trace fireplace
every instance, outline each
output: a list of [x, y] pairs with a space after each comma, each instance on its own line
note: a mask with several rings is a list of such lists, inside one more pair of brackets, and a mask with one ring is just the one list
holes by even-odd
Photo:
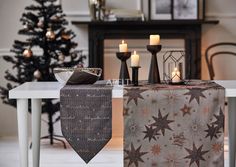
[[[120, 66], [120, 62], [116, 57], [116, 53], [118, 50], [118, 44], [121, 43], [121, 39], [117, 40], [113, 39], [105, 39], [104, 42], [104, 79], [118, 79], [119, 75]], [[140, 56], [140, 64], [141, 68], [139, 70], [139, 79], [142, 80], [147, 80], [148, 78], [149, 66], [150, 68], [151, 55], [146, 49], [146, 45], [149, 44], [149, 39], [134, 39], [136, 40], [130, 39], [125, 39], [125, 40], [128, 44], [129, 51], [133, 52], [135, 49]], [[183, 50], [185, 49], [184, 40], [182, 39], [161, 39], [162, 48], [161, 52], [159, 52], [157, 56], [160, 75], [161, 81], [163, 78], [163, 56], [166, 51], [173, 50]], [[130, 58], [127, 62], [127, 63], [129, 70], [130, 75], [131, 73], [130, 62]], [[185, 78], [185, 75], [183, 75], [183, 78]], [[185, 69], [183, 69], [184, 73]]]
[[83, 24], [88, 25], [89, 39], [89, 67], [99, 67], [104, 69], [104, 39], [134, 39], [132, 40], [140, 39], [148, 39], [150, 34], [159, 34], [161, 37], [161, 39], [180, 39], [184, 41], [184, 49], [186, 54], [185, 61], [186, 66], [185, 67], [185, 76], [190, 79], [200, 79], [201, 71], [201, 32], [203, 24], [217, 24], [220, 22], [216, 20], [173, 20], [169, 21], [163, 20], [157, 21], [133, 21], [111, 22], [94, 22], [72, 21], [72, 24], [82, 25]]
[[92, 22], [88, 24], [89, 34], [89, 67], [99, 67], [104, 69], [104, 39], [134, 39], [132, 40], [140, 39], [148, 39], [150, 34], [160, 34], [162, 39], [182, 39], [184, 42], [184, 47], [186, 54], [185, 64], [190, 65], [185, 67], [186, 71], [185, 76], [192, 79], [200, 79], [201, 68], [201, 24], [190, 24], [187, 22], [185, 22], [189, 24], [161, 24], [158, 22], [97, 22]]

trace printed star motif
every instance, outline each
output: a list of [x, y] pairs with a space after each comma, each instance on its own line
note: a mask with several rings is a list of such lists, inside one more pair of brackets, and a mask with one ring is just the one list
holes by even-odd
[[206, 139], [209, 135], [210, 137], [210, 138], [212, 141], [213, 137], [217, 138], [217, 134], [221, 133], [218, 128], [213, 125], [209, 126], [211, 125], [207, 124], [208, 128], [208, 129], [204, 131], [208, 133], [207, 134], [205, 137]]
[[215, 153], [219, 153], [223, 151], [224, 145], [221, 143], [216, 143], [212, 144], [212, 149]]
[[202, 145], [198, 148], [197, 149], [195, 143], [193, 143], [193, 148], [192, 150], [187, 148], [184, 149], [190, 154], [187, 156], [183, 158], [192, 160], [190, 162], [190, 167], [194, 162], [196, 163], [198, 167], [200, 166], [200, 162], [201, 160], [204, 161], [206, 160], [203, 158], [203, 155], [207, 153], [208, 152], [210, 151], [202, 151], [202, 149], [203, 145]]
[[150, 143], [151, 139], [157, 140], [156, 139], [156, 137], [154, 136], [159, 135], [161, 134], [157, 133], [156, 129], [153, 129], [151, 125], [149, 129], [149, 127], [145, 125], [146, 131], [144, 131], [142, 132], [146, 134], [145, 135], [144, 139], [148, 138]]
[[199, 105], [200, 97], [206, 98], [204, 94], [202, 93], [207, 89], [197, 89], [191, 88], [193, 89], [189, 89], [189, 92], [184, 94], [185, 95], [190, 95], [191, 96], [189, 100], [189, 103], [195, 99]]
[[157, 145], [153, 145], [151, 149], [153, 155], [159, 155], [161, 151], [161, 149], [160, 145], [156, 144]]
[[218, 116], [214, 114], [214, 116], [216, 119], [216, 121], [211, 124], [218, 126], [216, 127], [219, 129], [223, 128], [224, 130], [224, 114], [221, 108], [220, 107], [220, 112]]
[[192, 137], [193, 139], [200, 136], [203, 132], [204, 134], [204, 129], [205, 127], [201, 121], [202, 120], [200, 120], [196, 118], [192, 120], [188, 127], [190, 128], [188, 128], [188, 132]]
[[133, 143], [131, 143], [131, 150], [124, 150], [126, 154], [127, 153], [128, 156], [124, 158], [126, 159], [124, 160], [128, 159], [129, 161], [129, 162], [128, 166], [132, 165], [134, 162], [135, 167], [138, 167], [139, 162], [144, 162], [142, 158], [141, 157], [149, 152], [140, 152], [141, 146], [141, 144], [136, 150], [134, 147]]
[[128, 100], [127, 103], [128, 105], [130, 101], [134, 100], [134, 101], [137, 106], [138, 100], [138, 98], [143, 99], [144, 99], [141, 94], [142, 93], [146, 91], [146, 90], [138, 88], [130, 88], [132, 89], [127, 89], [126, 88], [127, 92], [124, 96], [124, 97], [127, 96], [128, 96]]
[[165, 134], [165, 129], [168, 129], [172, 131], [172, 130], [169, 126], [170, 123], [175, 121], [171, 120], [167, 120], [167, 118], [169, 114], [167, 114], [163, 117], [161, 114], [160, 110], [159, 109], [158, 116], [159, 117], [154, 117], [153, 115], [152, 119], [153, 118], [155, 122], [152, 124], [151, 125], [151, 126], [155, 126], [156, 128], [155, 127], [156, 132], [159, 132], [161, 130], [163, 137]]
[[178, 155], [175, 154], [177, 153], [169, 153], [165, 158], [164, 156], [165, 161], [164, 159], [163, 166], [164, 166], [167, 167], [165, 166], [172, 167], [179, 167], [180, 160]]
[[138, 134], [141, 132], [141, 128], [138, 123], [134, 120], [130, 120], [127, 124], [125, 128], [126, 129], [125, 132], [126, 133], [131, 137], [133, 137], [137, 138]]
[[185, 104], [183, 108], [179, 109], [182, 111], [183, 115], [183, 118], [186, 114], [191, 115], [190, 111], [191, 109], [191, 107], [189, 107]]
[[166, 94], [164, 94], [165, 98], [163, 98], [169, 102], [167, 103], [174, 103], [178, 101], [180, 96], [181, 95], [176, 94], [175, 91], [170, 91]]

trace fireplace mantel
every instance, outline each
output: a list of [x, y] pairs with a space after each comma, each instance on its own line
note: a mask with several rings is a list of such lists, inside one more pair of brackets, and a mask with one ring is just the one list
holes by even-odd
[[201, 75], [201, 33], [203, 24], [217, 24], [220, 22], [217, 20], [182, 20], [178, 20], [168, 21], [163, 20], [159, 21], [129, 21], [111, 22], [95, 21], [97, 22], [79, 21], [72, 21], [72, 24], [79, 25], [83, 24], [88, 25], [89, 41], [89, 67], [98, 67], [104, 69], [104, 39], [148, 39], [150, 34], [160, 34], [162, 39], [184, 39], [185, 43], [186, 59], [185, 57], [186, 65], [185, 70], [186, 72], [185, 77], [192, 79], [200, 79]]

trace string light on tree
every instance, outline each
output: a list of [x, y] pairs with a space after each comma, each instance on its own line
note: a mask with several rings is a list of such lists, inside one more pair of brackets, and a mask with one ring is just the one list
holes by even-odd
[[46, 35], [47, 39], [52, 40], [56, 39], [55, 38], [55, 34], [51, 29], [47, 29], [49, 30], [46, 32]]
[[37, 24], [37, 25], [39, 28], [43, 28], [44, 26], [44, 21], [43, 20], [39, 20]]
[[55, 15], [51, 17], [51, 20], [58, 21], [56, 20], [60, 20], [60, 15]]
[[41, 77], [41, 72], [38, 70], [36, 70], [36, 72], [35, 70], [33, 74], [35, 79], [40, 79]]
[[71, 56], [72, 58], [76, 58], [77, 56], [77, 54], [76, 53], [72, 53]]
[[23, 28], [27, 30], [28, 28], [29, 30], [28, 24], [24, 24], [23, 27]]
[[33, 53], [31, 49], [25, 49], [23, 52], [23, 56], [27, 58], [28, 58], [32, 57]]
[[63, 32], [61, 36], [62, 39], [66, 40], [70, 40], [70, 35], [64, 32]]
[[62, 61], [62, 63], [65, 59], [65, 57], [62, 53], [58, 56], [58, 60]]

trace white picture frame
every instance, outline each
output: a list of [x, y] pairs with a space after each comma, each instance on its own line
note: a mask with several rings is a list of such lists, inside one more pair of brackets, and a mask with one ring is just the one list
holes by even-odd
[[172, 0], [149, 0], [149, 14], [150, 20], [171, 20], [172, 18]]

